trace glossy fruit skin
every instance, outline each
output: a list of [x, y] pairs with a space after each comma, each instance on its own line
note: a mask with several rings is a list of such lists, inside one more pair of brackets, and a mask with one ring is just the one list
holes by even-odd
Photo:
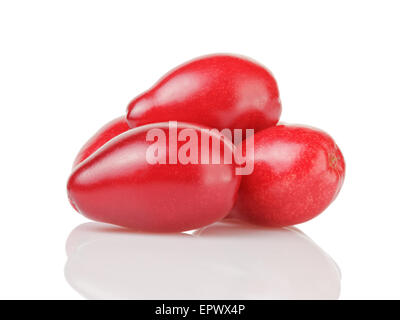
[[73, 166], [74, 167], [84, 160], [111, 139], [128, 130], [131, 129], [126, 120], [124, 115], [113, 120], [106, 124], [95, 133], [95, 135], [90, 138], [84, 145], [78, 153], [74, 161]]
[[[230, 212], [236, 199], [241, 177], [234, 174], [236, 165], [232, 164], [168, 164], [149, 164], [146, 159], [146, 151], [152, 142], [146, 140], [146, 134], [150, 129], [158, 128], [163, 130], [169, 140], [168, 123], [159, 123], [136, 128], [120, 135], [107, 143], [75, 168], [70, 177], [67, 185], [68, 195], [71, 202], [82, 214], [91, 219], [126, 227], [139, 231], [152, 232], [176, 232], [198, 228], [207, 225], [223, 218]], [[177, 129], [177, 133], [186, 128], [194, 129], [199, 134], [202, 127], [195, 125], [179, 123]], [[233, 145], [223, 140], [218, 136], [221, 148], [227, 144], [233, 154], [234, 150]], [[185, 143], [178, 141], [178, 147]], [[165, 151], [168, 160], [168, 146]], [[209, 153], [213, 146], [210, 144]]]
[[277, 84], [271, 73], [262, 66], [242, 57], [222, 54], [201, 57], [186, 63], [171, 71], [158, 81], [151, 89], [135, 98], [127, 107], [127, 120], [131, 127], [163, 121], [181, 121], [202, 124], [212, 128], [223, 129], [253, 129], [257, 131], [274, 125], [278, 122], [281, 112], [281, 106]]
[[[243, 176], [237, 202], [230, 216], [240, 218], [259, 225], [275, 227], [280, 227], [298, 224], [311, 219], [319, 214], [335, 199], [343, 184], [345, 173], [345, 163], [341, 152], [331, 137], [326, 133], [314, 128], [295, 126], [280, 125], [262, 131], [254, 135], [254, 170], [251, 175]], [[252, 154], [246, 150], [246, 157]]]

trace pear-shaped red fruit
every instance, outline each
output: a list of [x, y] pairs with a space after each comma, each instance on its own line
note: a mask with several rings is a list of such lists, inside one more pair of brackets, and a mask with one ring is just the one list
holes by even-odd
[[[194, 229], [205, 226], [225, 217], [232, 208], [236, 199], [241, 177], [236, 174], [236, 165], [225, 161], [226, 154], [230, 154], [233, 160], [234, 145], [221, 135], [201, 126], [178, 123], [175, 129], [167, 123], [158, 123], [132, 129], [112, 139], [76, 167], [70, 176], [67, 187], [70, 201], [78, 211], [90, 219], [122, 226], [141, 231], [156, 232], [175, 232]], [[204, 151], [208, 151], [209, 163], [204, 162]], [[208, 139], [211, 143], [203, 144]]]
[[152, 123], [166, 121], [181, 121], [202, 124], [212, 128], [223, 129], [253, 129], [257, 131], [274, 125], [278, 122], [281, 112], [281, 106], [277, 84], [271, 73], [261, 65], [242, 57], [230, 55], [212, 55], [193, 60], [182, 65], [167, 74], [162, 78], [149, 90], [135, 98], [129, 105], [127, 109], [127, 120], [131, 127]]
[[240, 218], [264, 226], [280, 227], [298, 224], [311, 219], [319, 214], [335, 199], [343, 184], [345, 173], [345, 164], [342, 153], [331, 137], [324, 132], [317, 129], [301, 126], [294, 126], [280, 125], [259, 132], [254, 135], [254, 147], [244, 151], [249, 160], [254, 156], [254, 170], [252, 174], [243, 176], [237, 202], [231, 216]]

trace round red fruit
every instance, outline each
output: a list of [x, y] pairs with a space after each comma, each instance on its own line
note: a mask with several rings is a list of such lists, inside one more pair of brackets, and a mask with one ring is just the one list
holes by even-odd
[[254, 170], [251, 175], [243, 176], [237, 202], [231, 216], [238, 217], [260, 225], [276, 227], [280, 227], [298, 224], [313, 218], [322, 212], [335, 199], [343, 184], [345, 173], [345, 163], [341, 152], [331, 137], [324, 132], [314, 128], [298, 126], [279, 125], [259, 132], [254, 135], [254, 147], [244, 151], [247, 158], [254, 157]]

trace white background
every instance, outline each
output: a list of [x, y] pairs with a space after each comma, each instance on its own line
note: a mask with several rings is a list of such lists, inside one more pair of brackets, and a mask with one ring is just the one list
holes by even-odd
[[185, 61], [204, 54], [226, 52], [246, 55], [267, 66], [277, 78], [283, 105], [282, 121], [316, 126], [330, 133], [343, 151], [347, 164], [347, 173], [344, 186], [337, 200], [319, 217], [298, 227], [336, 261], [342, 272], [341, 299], [400, 298], [399, 212], [399, 131], [398, 120], [400, 104], [400, 9], [398, 1], [230, 1], [0, 1], [0, 110], [1, 150], [0, 288], [0, 298], [81, 298], [64, 280], [63, 269], [66, 261], [65, 242], [71, 230], [87, 220], [72, 209], [68, 203], [65, 187], [73, 159], [81, 146], [98, 128], [111, 119], [124, 113], [129, 101], [150, 86], [169, 69]]

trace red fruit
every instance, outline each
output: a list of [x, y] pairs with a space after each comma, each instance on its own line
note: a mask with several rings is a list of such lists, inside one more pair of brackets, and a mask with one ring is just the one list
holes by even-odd
[[76, 157], [74, 161], [73, 166], [74, 167], [84, 160], [107, 142], [118, 135], [130, 129], [130, 128], [124, 116], [115, 119], [111, 121], [102, 127], [94, 136], [89, 139], [81, 149]]
[[254, 150], [254, 170], [251, 175], [243, 176], [237, 203], [233, 211], [232, 215], [260, 225], [279, 227], [292, 225], [304, 222], [317, 216], [335, 199], [344, 181], [345, 169], [345, 164], [341, 151], [329, 135], [317, 129], [298, 126], [281, 125], [258, 132], [254, 137], [254, 149], [245, 150], [248, 158]]
[[[94, 220], [118, 225], [143, 231], [160, 232], [175, 232], [202, 227], [225, 217], [233, 207], [241, 179], [235, 173], [236, 164], [223, 164], [225, 152], [220, 152], [220, 164], [183, 164], [179, 161], [171, 165], [168, 123], [159, 123], [133, 129], [113, 139], [76, 167], [69, 179], [67, 188], [70, 201], [84, 215]], [[146, 140], [146, 136], [149, 131], [157, 128], [166, 135], [166, 149], [158, 149], [157, 157], [167, 159], [167, 164], [150, 164], [146, 156], [150, 146], [156, 142]], [[217, 143], [207, 146], [210, 157], [216, 148], [232, 153], [234, 147], [219, 134], [206, 132], [208, 138], [216, 138]], [[177, 134], [180, 135], [184, 129], [191, 129], [197, 137], [196, 146], [200, 148], [200, 138], [203, 127], [182, 123], [177, 126]], [[177, 141], [177, 148], [179, 152], [186, 141]], [[201, 154], [200, 149], [197, 158], [200, 163]]]
[[226, 55], [213, 55], [196, 59], [180, 66], [163, 77], [148, 91], [135, 98], [128, 106], [127, 119], [131, 127], [162, 121], [180, 121], [203, 124], [212, 128], [223, 129], [249, 129], [260, 130], [274, 125], [278, 122], [281, 112], [281, 106], [277, 84], [271, 73], [262, 66], [241, 57]]

